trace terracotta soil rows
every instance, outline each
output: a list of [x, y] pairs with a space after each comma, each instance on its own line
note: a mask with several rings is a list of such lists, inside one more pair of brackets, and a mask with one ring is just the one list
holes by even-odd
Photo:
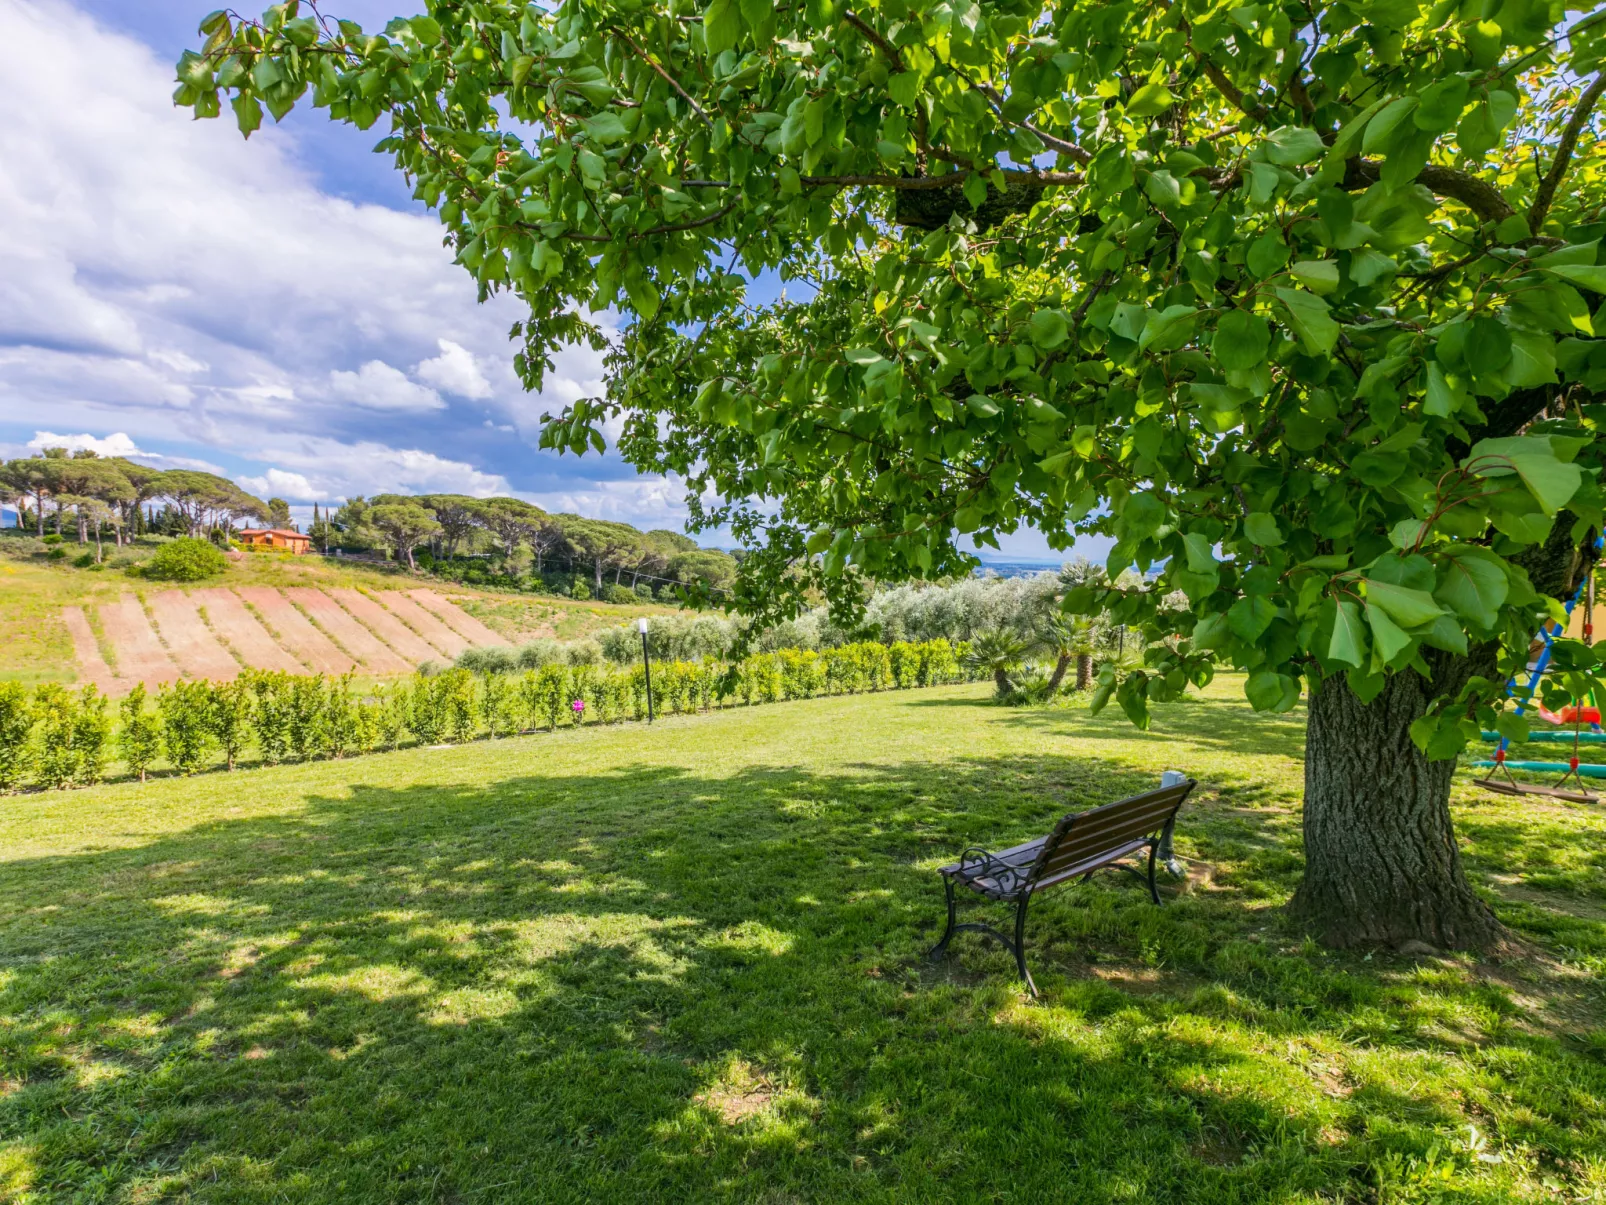
[[483, 647], [506, 645], [507, 641], [476, 618], [468, 614], [445, 597], [430, 589], [418, 589], [408, 592], [409, 596], [438, 617], [447, 625], [474, 644]]
[[215, 681], [230, 681], [239, 674], [239, 664], [215, 637], [198, 611], [199, 601], [178, 590], [166, 590], [149, 598], [152, 615], [170, 656], [189, 677]]
[[370, 629], [398, 654], [414, 665], [436, 658], [441, 654], [409, 629], [394, 615], [357, 590], [349, 588], [333, 588], [327, 592], [359, 621]]
[[408, 674], [414, 667], [396, 654], [322, 591], [308, 586], [285, 589], [285, 594], [303, 609], [348, 652], [358, 658], [369, 672], [376, 674]]
[[63, 609], [63, 618], [72, 642], [80, 676], [105, 694], [120, 693], [132, 683], [120, 683], [102, 656], [93, 632], [82, 610], [74, 605]]
[[256, 608], [266, 622], [279, 636], [285, 647], [292, 649], [315, 671], [341, 675], [355, 668], [355, 663], [338, 649], [325, 635], [316, 628], [276, 589], [269, 587], [241, 587], [238, 591], [239, 596]]
[[133, 594], [124, 593], [119, 602], [102, 604], [99, 609], [101, 621], [108, 641], [117, 650], [120, 676], [130, 681], [139, 680], [151, 686], [176, 680], [181, 676], [179, 669], [168, 656], [150, 625], [142, 605]]
[[395, 591], [382, 591], [373, 596], [377, 602], [389, 609], [423, 637], [428, 642], [447, 656], [454, 657], [469, 646], [469, 642], [403, 592]]
[[195, 591], [191, 596], [194, 601], [205, 608], [214, 632], [253, 669], [299, 674], [305, 672], [305, 667], [293, 656], [278, 645], [270, 634], [231, 590], [213, 587]]

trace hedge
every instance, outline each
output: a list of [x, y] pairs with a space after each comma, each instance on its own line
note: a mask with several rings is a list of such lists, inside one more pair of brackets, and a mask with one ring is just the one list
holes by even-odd
[[[475, 672], [459, 667], [431, 676], [418, 675], [362, 694], [354, 690], [350, 674], [338, 677], [247, 671], [230, 683], [182, 680], [160, 687], [154, 697], [140, 684], [117, 704], [115, 726], [108, 700], [92, 684], [76, 691], [51, 683], [30, 690], [16, 683], [0, 683], [0, 790], [86, 786], [101, 780], [112, 751], [119, 753], [127, 775], [142, 782], [160, 757], [178, 774], [219, 765], [232, 771], [252, 745], [261, 764], [339, 757], [398, 747], [408, 738], [422, 745], [643, 719], [648, 711], [644, 668], [548, 663], [537, 668]], [[709, 660], [655, 662], [652, 669], [653, 703], [658, 715], [680, 714], [814, 697], [926, 686], [971, 679], [962, 662], [967, 646], [938, 639], [919, 643], [855, 643], [821, 651], [792, 649], [754, 655], [733, 664]]]

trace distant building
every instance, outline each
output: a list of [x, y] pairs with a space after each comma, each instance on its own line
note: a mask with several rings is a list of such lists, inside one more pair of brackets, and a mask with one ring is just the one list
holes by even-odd
[[313, 549], [310, 536], [291, 530], [274, 528], [270, 529], [244, 529], [239, 532], [239, 541], [249, 550], [284, 550], [298, 556], [309, 552]]

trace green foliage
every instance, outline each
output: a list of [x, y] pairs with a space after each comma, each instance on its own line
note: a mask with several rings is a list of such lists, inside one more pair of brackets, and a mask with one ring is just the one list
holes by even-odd
[[286, 701], [286, 726], [289, 751], [299, 760], [307, 760], [325, 751], [330, 739], [327, 700], [328, 687], [322, 674], [311, 676], [292, 676], [288, 682], [288, 697]]
[[564, 716], [567, 704], [571, 696], [568, 690], [568, 669], [560, 664], [553, 663], [525, 673], [520, 682], [520, 698], [524, 714], [528, 716], [532, 727], [544, 724], [551, 731]]
[[40, 786], [64, 788], [73, 782], [79, 768], [79, 755], [73, 739], [78, 720], [78, 700], [64, 686], [48, 682], [36, 689], [33, 700], [33, 711], [37, 726], [36, 732], [37, 750], [32, 760]]
[[282, 760], [289, 750], [292, 711], [291, 700], [291, 676], [281, 671], [267, 672], [257, 671], [248, 676], [254, 699], [252, 721], [262, 758], [270, 765]]
[[516, 693], [508, 677], [501, 673], [489, 673], [480, 678], [479, 719], [493, 739], [518, 728], [515, 705]]
[[211, 684], [208, 719], [209, 728], [224, 757], [227, 768], [232, 770], [250, 735], [255, 711], [255, 702], [252, 680], [243, 675], [231, 681]]
[[[1541, 3], [1199, 8], [1073, 3], [847, 10], [814, 3], [782, 9], [608, 1], [536, 11], [503, 5], [370, 37], [352, 25], [219, 17], [179, 66], [178, 103], [211, 117], [228, 94], [243, 132], [304, 96], [362, 129], [388, 117], [383, 149], [411, 176], [481, 291], [515, 291], [528, 307], [516, 366], [534, 390], [564, 344], [607, 339], [588, 316], [616, 306], [625, 316], [604, 396], [579, 399], [545, 426], [547, 447], [601, 451], [604, 425], [622, 419], [621, 452], [640, 469], [683, 476], [695, 524], [727, 527], [753, 546], [732, 588], [738, 608], [772, 621], [795, 615], [817, 589], [845, 619], [861, 607], [866, 582], [962, 573], [961, 535], [989, 544], [1026, 522], [1065, 544], [1081, 533], [1112, 537], [1109, 573], [1162, 566], [1155, 588], [1091, 585], [1072, 604], [1143, 633], [1146, 656], [1118, 684], [1133, 719], [1223, 662], [1243, 669], [1255, 705], [1281, 709], [1301, 685], [1344, 672], [1357, 688], [1489, 641], [1513, 668], [1560, 585], [1527, 572], [1550, 533], [1575, 545], [1599, 522], [1606, 364], [1600, 333], [1606, 185], [1586, 81], [1600, 68], [1606, 23]], [[747, 278], [770, 269], [812, 280], [811, 299], [754, 306], [727, 261], [735, 247]], [[1499, 676], [1435, 703], [1441, 734], [1492, 716]], [[1465, 555], [1481, 558], [1490, 591], [1449, 586]]]
[[408, 725], [422, 744], [431, 745], [441, 742], [447, 730], [449, 721], [445, 693], [440, 689], [438, 677], [429, 677], [419, 674], [412, 679]]
[[137, 683], [119, 703], [120, 729], [118, 739], [118, 748], [127, 770], [143, 783], [148, 770], [160, 753], [162, 732], [160, 716], [149, 708], [147, 692], [143, 683]]
[[454, 743], [463, 743], [472, 739], [477, 731], [479, 716], [479, 706], [474, 675], [465, 670], [453, 667], [434, 680], [435, 689], [440, 693], [446, 729]]
[[227, 567], [226, 557], [216, 546], [206, 540], [183, 537], [162, 545], [143, 565], [142, 572], [147, 578], [186, 582], [199, 581], [222, 573]]
[[375, 742], [382, 747], [394, 750], [408, 731], [411, 717], [411, 693], [406, 683], [396, 683], [380, 689], [374, 701], [373, 725]]
[[35, 715], [27, 689], [20, 682], [0, 682], [0, 789], [9, 789], [18, 785], [28, 769], [31, 749], [29, 738], [35, 722]]
[[113, 724], [109, 711], [107, 698], [91, 683], [82, 687], [78, 693], [71, 742], [77, 761], [74, 778], [79, 784], [94, 784], [102, 778], [109, 755], [113, 731]]
[[179, 680], [159, 687], [156, 706], [161, 719], [163, 749], [168, 761], [182, 773], [189, 774], [201, 768], [209, 752], [212, 741], [211, 722], [211, 687], [205, 681]]
[[323, 724], [324, 746], [329, 755], [338, 759], [350, 752], [362, 751], [371, 743], [370, 726], [367, 708], [352, 693], [352, 674], [349, 672], [329, 682], [323, 696]]

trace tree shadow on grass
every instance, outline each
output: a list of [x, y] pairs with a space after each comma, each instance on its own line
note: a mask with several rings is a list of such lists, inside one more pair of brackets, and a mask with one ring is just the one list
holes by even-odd
[[[851, 767], [837, 774], [771, 767], [715, 777], [647, 764], [602, 774], [508, 778], [486, 788], [353, 786], [347, 798], [310, 797], [299, 814], [211, 822], [131, 848], [9, 862], [0, 880], [0, 1193], [247, 1201], [978, 1200], [1122, 1200], [1275, 1201], [1359, 1193], [1380, 1150], [1419, 1154], [1465, 1120], [1387, 1087], [1346, 1096], [1310, 1067], [1353, 1040], [1406, 1057], [1436, 1049], [1435, 1026], [1485, 1017], [1486, 992], [1452, 977], [1406, 990], [1375, 967], [1302, 949], [1263, 904], [1287, 893], [1298, 862], [1268, 822], [1265, 848], [1282, 856], [1151, 908], [1140, 888], [1099, 883], [1034, 904], [1028, 935], [1043, 1002], [1022, 999], [1006, 955], [966, 938], [948, 964], [923, 962], [942, 915], [936, 865], [969, 844], [1000, 846], [1044, 831], [1056, 816], [1148, 785], [1128, 769], [1080, 756]], [[1563, 1160], [1578, 1154], [1580, 1113], [1606, 1117], [1606, 1072], [1549, 1042], [1511, 1037], [1504, 1057], [1534, 1069], [1512, 1072], [1512, 1133]], [[1188, 843], [1241, 839], [1206, 799], [1181, 824]], [[1545, 1060], [1566, 1060], [1574, 1086], [1560, 1104], [1544, 1094]]]

